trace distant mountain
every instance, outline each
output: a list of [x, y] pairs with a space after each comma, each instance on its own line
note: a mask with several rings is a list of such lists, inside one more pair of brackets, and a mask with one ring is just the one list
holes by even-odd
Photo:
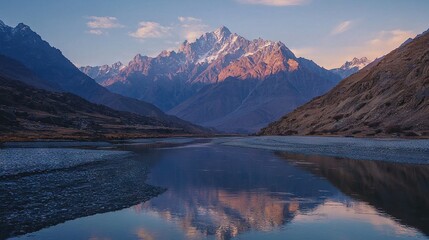
[[121, 62], [117, 62], [113, 64], [109, 66], [110, 65], [94, 66], [96, 67], [89, 66], [81, 67], [78, 69], [93, 79], [98, 83], [100, 84], [104, 82], [106, 80], [110, 78], [114, 77], [119, 74], [120, 70], [121, 70], [126, 67]]
[[314, 97], [324, 93], [331, 88], [340, 80], [339, 76], [330, 72], [311, 61], [301, 58], [297, 58], [283, 43], [259, 39], [250, 41], [234, 33], [224, 26], [212, 32], [205, 33], [194, 42], [186, 41], [180, 45], [177, 51], [163, 51], [155, 58], [138, 55], [114, 77], [100, 83], [112, 91], [131, 97], [150, 102], [171, 114], [192, 122], [231, 132], [252, 132], [290, 111]]
[[22, 23], [18, 24], [15, 28], [9, 27], [0, 21], [0, 54], [18, 61], [35, 74], [37, 82], [29, 83], [37, 87], [43, 87], [48, 90], [55, 90], [61, 92], [69, 92], [84, 98], [92, 103], [102, 104], [117, 110], [132, 112], [144, 116], [155, 117], [172, 126], [177, 126], [187, 128], [202, 129], [175, 117], [166, 115], [159, 109], [151, 104], [131, 98], [122, 96], [111, 92], [98, 84], [92, 79], [80, 71], [57, 49], [52, 47], [28, 26]]
[[339, 75], [343, 78], [345, 78], [357, 72], [372, 62], [365, 57], [361, 57], [363, 58], [354, 58], [350, 61], [348, 61], [339, 68], [332, 69], [331, 72], [332, 72]]
[[127, 112], [116, 111], [105, 106], [91, 103], [73, 94], [60, 92], [52, 92], [30, 86], [34, 82], [39, 82], [38, 77], [17, 61], [0, 55], [0, 136], [3, 141], [10, 140], [53, 139], [112, 139], [138, 137], [179, 135], [195, 133], [192, 129], [175, 128], [158, 119]]
[[340, 82], [337, 86], [326, 94], [311, 101], [288, 114], [278, 121], [261, 130], [260, 134], [267, 135], [346, 135], [369, 136], [422, 136], [429, 137], [429, 34], [427, 33], [419, 36], [385, 56], [377, 62]]

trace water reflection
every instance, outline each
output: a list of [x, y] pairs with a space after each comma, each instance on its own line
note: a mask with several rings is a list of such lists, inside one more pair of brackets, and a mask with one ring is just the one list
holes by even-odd
[[[279, 154], [284, 158], [289, 159], [289, 164], [278, 159], [269, 152], [255, 149], [242, 149], [230, 147], [211, 146], [211, 147], [190, 148], [186, 150], [171, 150], [151, 159], [158, 159], [153, 165], [149, 183], [156, 185], [160, 185], [169, 189], [164, 194], [142, 205], [145, 211], [157, 214], [167, 221], [174, 222], [180, 226], [188, 238], [198, 239], [204, 236], [213, 236], [217, 239], [229, 239], [247, 232], [271, 232], [282, 228], [289, 223], [311, 219], [315, 216], [326, 220], [327, 216], [333, 217], [337, 214], [350, 213], [343, 218], [369, 223], [376, 231], [378, 226], [389, 226], [390, 231], [396, 230], [398, 236], [412, 232], [411, 237], [417, 232], [410, 228], [405, 227], [381, 213], [371, 205], [378, 206], [369, 201], [370, 205], [358, 200], [367, 200], [356, 195], [356, 191], [347, 191], [346, 187], [361, 186], [366, 184], [367, 188], [360, 188], [361, 195], [372, 194], [387, 194], [385, 202], [398, 207], [395, 211], [405, 214], [413, 209], [409, 205], [413, 203], [420, 209], [424, 206], [428, 207], [427, 202], [422, 202], [410, 187], [404, 187], [402, 193], [409, 196], [401, 196], [414, 201], [403, 204], [396, 202], [389, 193], [382, 193], [392, 191], [387, 186], [406, 186], [410, 184], [397, 176], [397, 171], [415, 175], [413, 186], [424, 183], [428, 172], [425, 167], [421, 171], [410, 165], [397, 165], [382, 163], [388, 170], [381, 168], [379, 162], [362, 161], [353, 161], [347, 166], [337, 163], [338, 159], [328, 157], [313, 161], [315, 158], [302, 158], [298, 155]], [[418, 224], [422, 219], [416, 215], [408, 216], [389, 213], [390, 208], [381, 208], [408, 225], [418, 228], [424, 232], [425, 222]], [[381, 184], [383, 189], [370, 187], [382, 179], [390, 184]], [[324, 180], [326, 171], [329, 173], [328, 181]], [[424, 193], [424, 187], [416, 192]], [[356, 175], [357, 171], [365, 175]], [[326, 164], [315, 164], [319, 161]], [[343, 194], [338, 188], [348, 195]]]
[[429, 235], [429, 166], [416, 164], [401, 164], [376, 161], [367, 161], [317, 156], [309, 156], [286, 153], [278, 153], [278, 155], [295, 165], [325, 178], [343, 192], [357, 199], [367, 202], [378, 209], [390, 215], [402, 223], [419, 229], [427, 235]]
[[[148, 149], [136, 152], [134, 158], [144, 163], [151, 168], [147, 184], [168, 188], [165, 192], [157, 197], [128, 209], [96, 215], [71, 221], [24, 236], [37, 239], [49, 239], [59, 235], [64, 239], [218, 239], [356, 239], [428, 239], [422, 232], [427, 234], [427, 202], [428, 166], [401, 165], [366, 161], [360, 161], [275, 153], [265, 150], [207, 144], [203, 145], [162, 149]], [[74, 232], [73, 237], [63, 237], [65, 232]]]
[[425, 239], [423, 235], [414, 229], [398, 224], [396, 221], [381, 214], [374, 207], [362, 202], [347, 202], [347, 203], [328, 200], [310, 212], [306, 213], [297, 213], [293, 220], [284, 227], [268, 232], [247, 232], [238, 237], [242, 239], [327, 239], [415, 239]]

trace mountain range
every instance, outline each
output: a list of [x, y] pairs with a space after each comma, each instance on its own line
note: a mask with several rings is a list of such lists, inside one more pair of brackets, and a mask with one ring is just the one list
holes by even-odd
[[115, 76], [109, 77], [100, 70], [93, 71], [101, 74], [92, 75], [91, 67], [80, 68], [83, 72], [93, 77], [103, 86], [114, 92], [127, 96], [152, 103], [168, 113], [193, 123], [229, 132], [254, 132], [311, 99], [324, 93], [329, 90], [341, 80], [340, 76], [329, 71], [306, 59], [297, 57], [283, 43], [260, 39], [248, 40], [225, 27], [221, 27], [212, 32], [205, 33], [193, 42], [184, 41], [179, 47], [177, 51], [164, 51], [155, 57], [136, 55], [127, 66], [123, 66]]
[[365, 136], [398, 136], [429, 137], [429, 33], [425, 32], [414, 39], [408, 40], [398, 48], [382, 58], [372, 63], [355, 74], [345, 79], [325, 95], [314, 99], [261, 130], [259, 134], [266, 135], [342, 135]]
[[[131, 112], [145, 117], [154, 118], [165, 127], [180, 129], [190, 133], [193, 132], [200, 133], [208, 130], [164, 113], [160, 109], [149, 103], [117, 94], [111, 92], [98, 84], [92, 79], [80, 71], [57, 49], [51, 46], [25, 24], [21, 23], [14, 27], [10, 27], [0, 21], [0, 55], [17, 61], [19, 64], [12, 63], [9, 61], [4, 61], [2, 68], [4, 73], [8, 75], [7, 79], [18, 80], [37, 88], [55, 92], [66, 92], [75, 94], [93, 103], [105, 105], [115, 110]], [[30, 72], [32, 74], [21, 74]]]
[[339, 68], [328, 70], [307, 59], [298, 57], [283, 43], [261, 39], [248, 40], [224, 27], [204, 34], [192, 42], [185, 41], [174, 51], [163, 51], [156, 57], [137, 55], [126, 66], [120, 62], [96, 67], [87, 66], [78, 69], [57, 49], [51, 46], [22, 22], [13, 28], [0, 21], [0, 68], [1, 92], [0, 113], [1, 133], [13, 134], [48, 135], [91, 138], [95, 136], [112, 137], [129, 137], [165, 134], [200, 134], [212, 131], [199, 125], [227, 132], [254, 133], [279, 118], [258, 134], [303, 135], [420, 136], [429, 136], [428, 69], [428, 58], [429, 34], [425, 32], [405, 42], [396, 50], [371, 62], [366, 58], [355, 58]]

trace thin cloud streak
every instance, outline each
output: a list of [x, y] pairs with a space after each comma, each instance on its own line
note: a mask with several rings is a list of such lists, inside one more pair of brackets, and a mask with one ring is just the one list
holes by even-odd
[[352, 24], [352, 21], [344, 21], [342, 22], [335, 27], [331, 32], [332, 35], [335, 35], [343, 33], [350, 29]]
[[101, 30], [97, 29], [91, 29], [86, 32], [92, 34], [97, 35], [102, 35], [105, 33]]

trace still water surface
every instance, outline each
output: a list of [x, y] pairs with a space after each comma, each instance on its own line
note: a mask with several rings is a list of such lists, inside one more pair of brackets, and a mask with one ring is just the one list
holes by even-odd
[[[254, 138], [251, 147], [244, 147], [250, 139], [219, 139], [197, 142], [176, 139], [177, 146], [138, 148], [142, 142], [134, 141], [132, 151], [125, 152], [102, 150], [103, 166], [114, 164], [114, 169], [121, 165], [123, 169], [113, 178], [102, 177], [103, 181], [113, 182], [101, 196], [98, 189], [91, 199], [83, 197], [76, 201], [75, 192], [69, 192], [70, 205], [95, 203], [96, 209], [104, 204], [108, 211], [95, 212], [82, 206], [89, 213], [74, 219], [52, 226], [16, 237], [18, 239], [429, 239], [429, 165], [425, 163], [429, 157], [429, 143], [425, 141], [403, 144], [393, 141], [394, 149], [385, 139], [381, 143], [380, 152], [404, 148], [399, 152], [408, 151], [409, 158], [420, 163], [396, 163], [402, 159], [376, 161], [362, 160], [325, 155], [308, 154], [298, 151], [278, 151], [283, 148], [270, 149], [256, 148]], [[145, 202], [142, 198], [130, 207], [111, 206], [112, 199], [124, 206], [133, 203], [130, 199], [142, 195], [123, 196], [130, 191], [140, 192], [143, 187], [147, 190], [150, 185], [158, 187], [150, 190], [161, 194]], [[332, 152], [341, 152], [341, 145], [335, 146], [331, 139], [316, 140]], [[112, 175], [111, 170], [104, 174], [100, 167], [90, 165], [100, 172], [97, 176]], [[300, 138], [295, 145], [289, 137], [287, 144], [303, 148]], [[147, 178], [137, 169], [147, 168], [149, 172]], [[51, 176], [60, 179], [64, 173], [60, 171]], [[85, 169], [73, 169], [73, 174], [81, 172]], [[74, 187], [87, 183], [77, 181]], [[126, 172], [127, 177], [121, 176], [121, 172]], [[6, 178], [0, 184], [11, 181]], [[61, 154], [68, 148], [61, 148]], [[117, 197], [122, 188], [126, 189]], [[313, 151], [314, 146], [306, 146]], [[90, 155], [92, 165], [94, 156]], [[108, 198], [105, 202], [98, 200]], [[15, 209], [7, 209], [13, 213]], [[374, 159], [381, 158], [374, 155]]]

